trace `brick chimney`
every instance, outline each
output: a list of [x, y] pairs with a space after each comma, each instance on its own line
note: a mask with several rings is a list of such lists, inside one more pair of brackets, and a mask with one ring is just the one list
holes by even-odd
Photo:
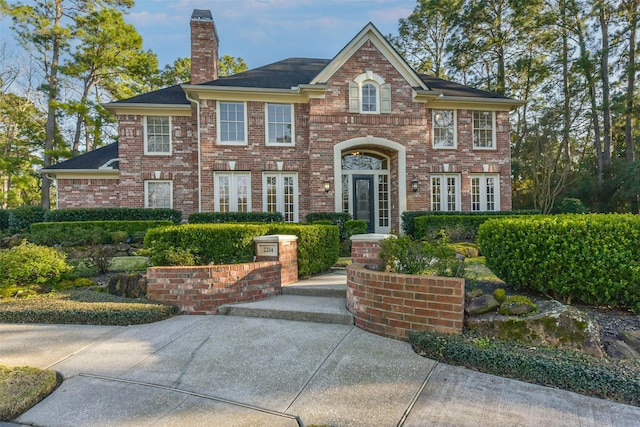
[[192, 14], [190, 23], [191, 29], [191, 84], [199, 84], [218, 79], [218, 52], [219, 40], [212, 15], [210, 10], [201, 10], [195, 9]]

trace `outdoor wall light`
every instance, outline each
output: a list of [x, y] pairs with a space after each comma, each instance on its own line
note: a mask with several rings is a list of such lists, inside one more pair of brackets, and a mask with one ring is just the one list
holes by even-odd
[[418, 190], [418, 186], [419, 182], [416, 176], [415, 178], [415, 175], [411, 182], [411, 187], [413, 192], [417, 192]]
[[325, 192], [329, 192], [330, 190], [330, 184], [328, 181], [324, 183], [324, 190]]

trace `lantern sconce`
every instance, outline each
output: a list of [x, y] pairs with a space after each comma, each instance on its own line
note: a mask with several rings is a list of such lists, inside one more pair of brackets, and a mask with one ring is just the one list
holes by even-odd
[[418, 186], [419, 182], [415, 174], [411, 182], [411, 187], [413, 192], [417, 192], [418, 190]]
[[330, 182], [326, 181], [325, 183], [324, 181], [324, 191], [328, 193], [330, 190]]

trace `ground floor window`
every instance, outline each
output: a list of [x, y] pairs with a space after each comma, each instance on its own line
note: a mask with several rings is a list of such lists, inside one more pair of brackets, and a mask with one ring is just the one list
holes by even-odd
[[215, 182], [215, 212], [247, 212], [251, 211], [251, 176], [250, 172], [221, 172], [215, 174], [214, 178]]
[[460, 176], [457, 174], [446, 174], [442, 175], [431, 175], [431, 209], [434, 211], [460, 211]]
[[472, 211], [498, 211], [500, 206], [499, 201], [499, 175], [471, 175], [471, 202]]
[[164, 208], [172, 208], [172, 181], [150, 180], [145, 181], [145, 208], [151, 208], [155, 209]]
[[265, 173], [263, 176], [263, 204], [265, 212], [282, 212], [285, 222], [298, 222], [298, 179], [297, 174], [283, 172], [281, 173]]

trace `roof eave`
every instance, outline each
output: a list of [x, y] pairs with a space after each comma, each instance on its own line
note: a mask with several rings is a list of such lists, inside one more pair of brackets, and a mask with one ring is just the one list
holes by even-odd
[[326, 89], [326, 85], [310, 85], [304, 84], [286, 89], [282, 88], [243, 87], [235, 86], [214, 86], [185, 84], [181, 86], [190, 97], [198, 99], [222, 99], [231, 101], [238, 100], [268, 101], [273, 100], [304, 101], [308, 101], [309, 98], [323, 97]]
[[513, 110], [526, 104], [526, 101], [507, 98], [470, 97], [462, 96], [448, 96], [444, 94], [435, 98], [430, 101], [435, 107], [438, 104], [448, 104], [450, 103], [462, 106], [467, 105], [473, 107], [483, 106], [503, 110], [507, 106], [509, 110]]
[[58, 177], [59, 175], [72, 176], [78, 178], [90, 176], [95, 176], [99, 178], [112, 177], [118, 178], [120, 174], [120, 170], [111, 168], [91, 169], [48, 169], [44, 168], [37, 170], [37, 173], [50, 175]]
[[171, 113], [177, 115], [191, 115], [191, 104], [169, 104], [147, 103], [115, 103], [105, 103], [101, 105], [110, 112], [114, 114], [139, 113], [142, 111], [147, 112], [165, 113]]

